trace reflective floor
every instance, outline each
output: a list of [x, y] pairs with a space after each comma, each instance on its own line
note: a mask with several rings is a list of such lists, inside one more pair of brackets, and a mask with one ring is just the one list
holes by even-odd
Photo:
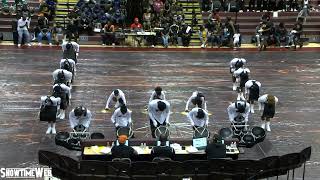
[[[320, 179], [320, 125], [319, 121], [320, 113], [320, 65], [319, 53], [315, 52], [201, 52], [107, 52], [82, 49], [80, 53], [77, 74], [72, 91], [72, 103], [67, 112], [77, 105], [84, 105], [93, 112], [94, 116], [90, 129], [91, 132], [102, 132], [107, 136], [114, 136], [114, 127], [110, 120], [111, 114], [101, 112], [106, 102], [106, 97], [116, 88], [122, 89], [126, 95], [128, 106], [133, 112], [134, 129], [137, 138], [150, 138], [149, 124], [144, 109], [154, 87], [159, 85], [165, 90], [167, 98], [171, 104], [171, 127], [172, 137], [189, 139], [193, 134], [185, 115], [181, 114], [185, 107], [185, 103], [194, 90], [198, 90], [204, 93], [208, 102], [208, 110], [213, 114], [210, 118], [209, 128], [212, 133], [216, 132], [223, 127], [229, 126], [226, 109], [230, 102], [235, 101], [236, 93], [232, 91], [231, 77], [229, 73], [229, 61], [234, 57], [243, 57], [247, 59], [252, 79], [259, 80], [262, 84], [262, 94], [268, 93], [277, 96], [279, 100], [276, 115], [271, 124], [272, 132], [268, 133], [265, 141], [250, 149], [245, 149], [245, 153], [240, 155], [241, 159], [258, 159], [266, 156], [281, 155], [292, 152], [298, 152], [311, 144], [313, 149], [312, 159], [307, 165], [307, 178], [312, 179]], [[40, 96], [51, 94], [52, 80], [51, 73], [57, 68], [62, 54], [60, 50], [14, 49], [0, 49], [0, 91], [1, 95], [0, 118], [0, 167], [27, 167], [37, 164], [37, 150], [42, 149], [51, 150], [75, 157], [76, 153], [54, 145], [54, 136], [44, 135], [48, 124], [40, 122], [37, 118]], [[57, 121], [57, 131], [70, 131], [68, 120]], [[250, 116], [250, 125], [260, 125], [260, 113], [256, 107], [256, 113]], [[301, 177], [302, 173], [297, 172], [297, 177]]]

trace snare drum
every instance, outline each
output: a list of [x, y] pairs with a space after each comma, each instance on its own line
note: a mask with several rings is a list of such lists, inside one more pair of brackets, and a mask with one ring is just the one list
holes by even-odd
[[133, 133], [131, 128], [129, 127], [121, 127], [117, 130], [116, 134], [117, 132], [117, 137], [119, 137], [121, 135], [126, 135], [128, 138], [129, 139], [132, 137]]
[[260, 127], [256, 126], [257, 127], [253, 127], [251, 131], [253, 136], [255, 137], [256, 143], [262, 142], [265, 138], [266, 137], [266, 133], [264, 129]]
[[67, 144], [67, 142], [70, 138], [70, 134], [67, 132], [58, 132], [55, 137], [55, 144], [57, 145], [64, 146], [64, 148]]
[[156, 128], [155, 133], [156, 138], [157, 138], [161, 137], [159, 136], [163, 134], [167, 137], [165, 138], [169, 138], [170, 134], [170, 132], [167, 126], [160, 126]]
[[219, 134], [222, 138], [223, 139], [228, 139], [232, 138], [233, 134], [232, 130], [229, 128], [223, 128], [219, 130]]
[[94, 132], [96, 133], [92, 133], [90, 137], [92, 139], [104, 139], [105, 137], [102, 133]]
[[193, 134], [193, 138], [202, 138], [206, 137], [204, 138], [209, 138], [210, 134], [208, 130], [206, 129], [208, 128], [202, 127], [195, 127]]
[[250, 133], [246, 133], [248, 134], [244, 134], [241, 138], [240, 144], [242, 144], [249, 148], [253, 146], [255, 144], [255, 140], [254, 136]]
[[86, 128], [84, 128], [86, 127], [81, 124], [79, 124], [75, 126], [74, 129], [76, 132], [81, 132], [85, 131]]

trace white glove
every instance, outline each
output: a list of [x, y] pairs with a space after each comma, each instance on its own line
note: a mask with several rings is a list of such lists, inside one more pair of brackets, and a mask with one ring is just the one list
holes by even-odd
[[157, 123], [157, 122], [154, 121], [153, 124], [156, 128], [158, 124]]
[[115, 123], [115, 126], [118, 127], [120, 125], [117, 123]]

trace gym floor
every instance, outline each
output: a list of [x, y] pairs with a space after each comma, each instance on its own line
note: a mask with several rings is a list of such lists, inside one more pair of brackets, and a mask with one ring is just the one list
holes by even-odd
[[[100, 49], [88, 48], [82, 48], [79, 55], [76, 78], [73, 85], [71, 106], [67, 109], [67, 115], [74, 106], [83, 105], [93, 112], [93, 118], [90, 128], [90, 132], [102, 132], [106, 136], [114, 136], [114, 127], [110, 120], [112, 114], [102, 112], [106, 102], [106, 97], [116, 88], [123, 90], [126, 95], [128, 106], [133, 112], [133, 119], [136, 138], [150, 138], [149, 121], [144, 109], [155, 86], [161, 86], [166, 93], [167, 99], [171, 104], [171, 137], [178, 138], [191, 138], [192, 130], [188, 123], [186, 116], [181, 114], [185, 107], [185, 103], [194, 90], [202, 91], [206, 97], [209, 111], [213, 114], [210, 118], [209, 128], [212, 133], [218, 132], [220, 128], [229, 126], [226, 109], [230, 103], [236, 99], [236, 92], [232, 91], [231, 75], [229, 73], [229, 61], [235, 57], [242, 57], [248, 60], [248, 67], [251, 71], [251, 79], [256, 79], [262, 83], [262, 94], [273, 94], [279, 98], [279, 103], [276, 110], [276, 115], [271, 122], [272, 132], [268, 133], [265, 141], [249, 149], [239, 156], [240, 159], [257, 159], [274, 155], [281, 155], [293, 152], [298, 152], [308, 146], [312, 145], [312, 158], [307, 164], [307, 179], [317, 180], [320, 176], [320, 125], [319, 121], [320, 111], [320, 66], [319, 51], [270, 51], [264, 52], [244, 51], [221, 51], [217, 52], [195, 51], [157, 52], [156, 50], [147, 52], [139, 51], [104, 51]], [[37, 150], [49, 150], [76, 158], [76, 153], [55, 145], [53, 135], [46, 135], [47, 124], [39, 121], [37, 115], [39, 110], [40, 96], [51, 94], [53, 80], [51, 73], [59, 67], [59, 63], [62, 53], [59, 48], [33, 48], [18, 49], [11, 47], [0, 47], [0, 86], [1, 99], [0, 114], [0, 167], [28, 167], [38, 165]], [[249, 124], [253, 126], [260, 126], [260, 114], [256, 103], [255, 114], [250, 115]], [[66, 120], [57, 120], [57, 131], [71, 131], [66, 115]], [[295, 176], [300, 178], [303, 174], [298, 171]]]

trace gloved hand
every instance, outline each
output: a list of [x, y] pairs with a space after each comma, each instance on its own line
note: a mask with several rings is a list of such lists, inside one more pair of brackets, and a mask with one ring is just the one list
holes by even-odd
[[186, 108], [185, 112], [189, 112], [188, 108], [187, 110]]
[[107, 110], [107, 111], [111, 109], [107, 107], [104, 109]]
[[117, 123], [115, 123], [115, 126], [118, 127], [120, 125]]
[[153, 122], [153, 124], [156, 128], [158, 124], [157, 123], [157, 122]]

